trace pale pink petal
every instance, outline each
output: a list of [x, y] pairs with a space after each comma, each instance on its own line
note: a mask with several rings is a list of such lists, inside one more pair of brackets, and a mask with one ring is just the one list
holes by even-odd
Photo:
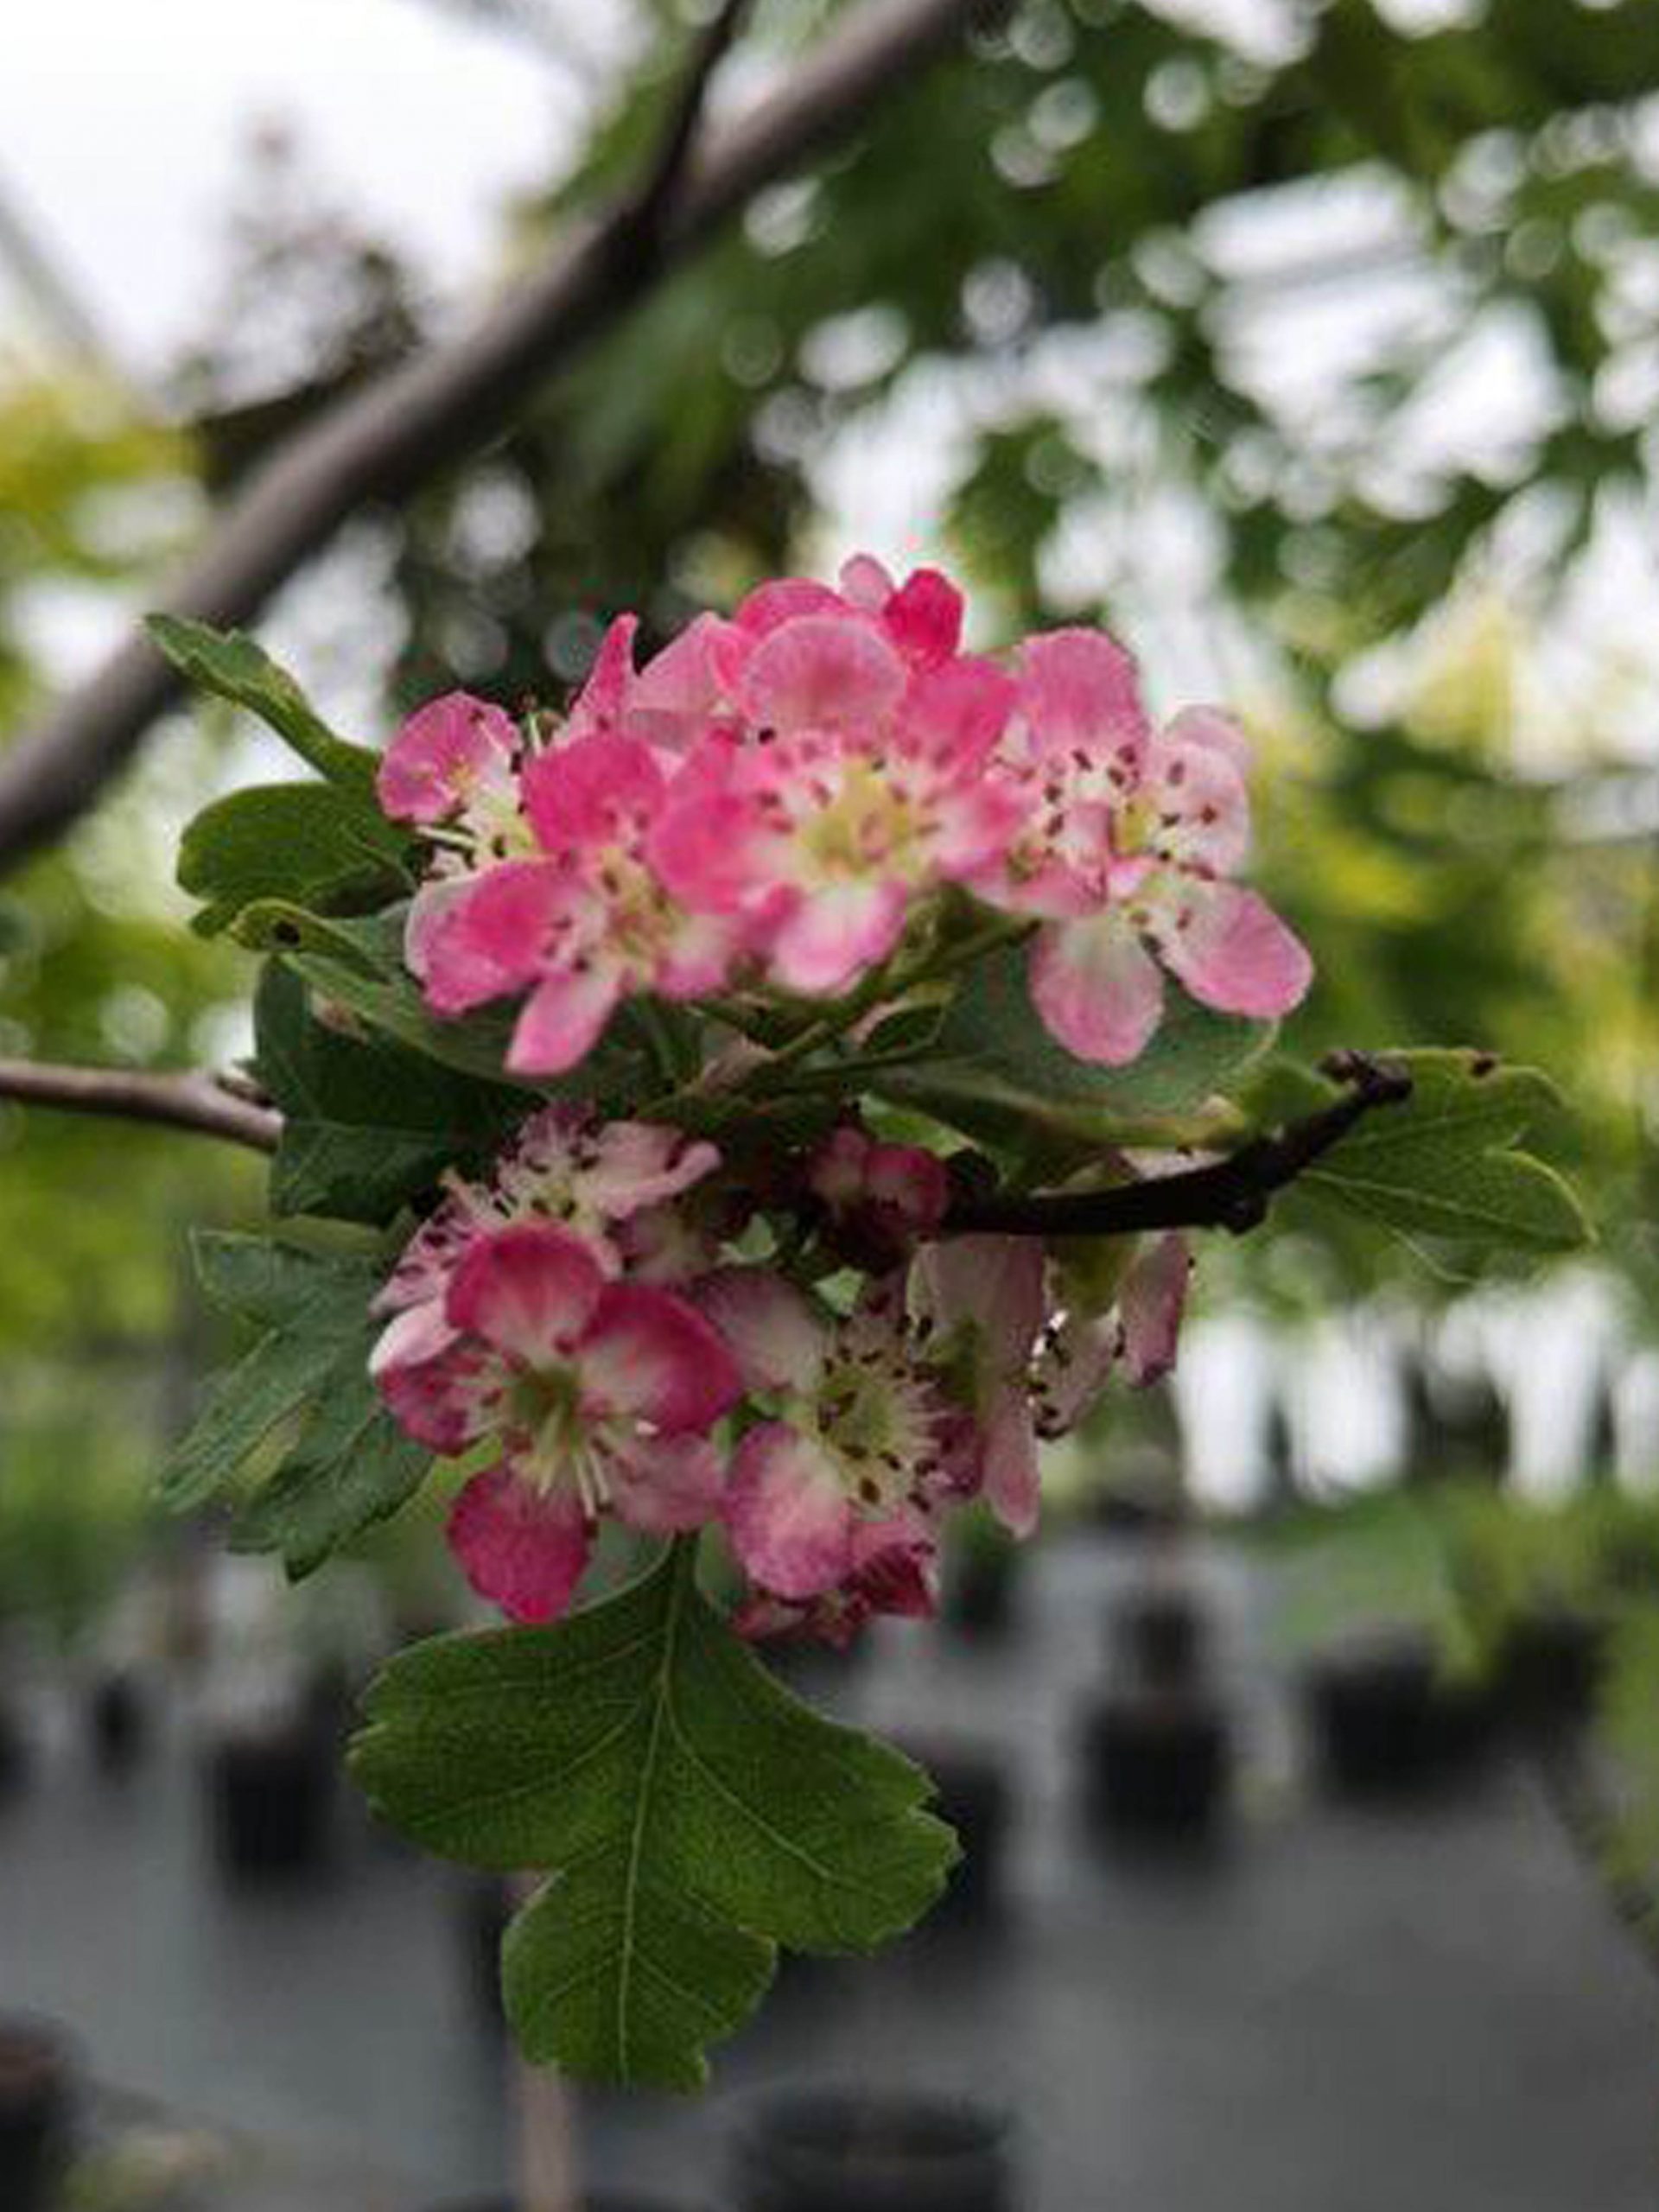
[[596, 1414], [629, 1414], [666, 1433], [707, 1429], [736, 1402], [743, 1388], [736, 1360], [715, 1326], [687, 1300], [673, 1293], [630, 1283], [606, 1287], [579, 1349], [580, 1382], [582, 1407]]
[[661, 804], [666, 786], [663, 772], [649, 747], [637, 739], [599, 733], [544, 751], [529, 763], [521, 779], [524, 807], [541, 846], [551, 854], [615, 843], [631, 847], [639, 835], [639, 825], [652, 819]]
[[849, 604], [868, 613], [880, 613], [895, 593], [892, 575], [880, 561], [868, 553], [850, 556], [841, 567], [837, 578], [842, 597]]
[[1159, 1380], [1174, 1367], [1192, 1262], [1186, 1239], [1176, 1231], [1160, 1236], [1134, 1262], [1124, 1277], [1117, 1303], [1128, 1379], [1139, 1387]]
[[809, 613], [770, 631], [749, 658], [740, 683], [740, 700], [747, 714], [759, 725], [784, 730], [861, 728], [880, 721], [897, 703], [906, 687], [906, 664], [876, 630], [855, 618]]
[[739, 607], [734, 620], [743, 631], [758, 635], [766, 634], [783, 624], [807, 615], [826, 614], [837, 617], [845, 613], [841, 597], [830, 588], [810, 578], [785, 578], [766, 582], [750, 593]]
[[1224, 875], [1236, 871], [1246, 857], [1249, 842], [1249, 798], [1239, 770], [1224, 753], [1212, 747], [1174, 741], [1167, 733], [1154, 742], [1147, 760], [1143, 791], [1155, 817], [1147, 840], [1158, 855]]
[[440, 1453], [451, 1454], [462, 1450], [486, 1426], [487, 1414], [482, 1402], [488, 1386], [475, 1353], [466, 1346], [436, 1301], [425, 1301], [398, 1314], [381, 1333], [370, 1356], [369, 1375], [391, 1414], [406, 1433]]
[[822, 1370], [827, 1330], [803, 1294], [772, 1270], [757, 1266], [727, 1268], [704, 1277], [696, 1287], [696, 1299], [734, 1356], [746, 1387], [755, 1391], [810, 1393]]
[[544, 1122], [557, 1136], [581, 1140], [586, 1161], [580, 1170], [583, 1196], [597, 1211], [616, 1221], [679, 1194], [719, 1167], [721, 1156], [715, 1145], [663, 1124], [626, 1122], [602, 1123], [589, 1128], [590, 1116], [567, 1107], [553, 1107], [535, 1120], [520, 1140], [520, 1153], [533, 1161], [534, 1132]]
[[982, 1338], [984, 1363], [988, 1373], [1000, 1378], [1025, 1377], [1033, 1344], [1046, 1319], [1045, 1257], [1039, 1238], [984, 1234], [947, 1238], [930, 1244], [918, 1258], [916, 1286], [923, 1308], [944, 1335], [968, 1325]]
[[587, 1565], [592, 1536], [576, 1496], [563, 1487], [545, 1492], [517, 1476], [505, 1463], [474, 1478], [459, 1494], [448, 1516], [448, 1540], [472, 1587], [516, 1622], [532, 1625], [555, 1620], [563, 1613]]
[[750, 925], [728, 916], [689, 913], [677, 918], [658, 958], [652, 985], [665, 998], [678, 1001], [698, 998], [717, 992], [725, 986], [734, 962], [747, 949], [753, 931]]
[[992, 772], [985, 772], [960, 788], [940, 794], [932, 807], [935, 826], [931, 847], [932, 859], [942, 874], [954, 880], [977, 878], [981, 872], [1000, 862], [1021, 830], [1026, 814], [1025, 804], [1013, 786]]
[[524, 987], [536, 976], [554, 920], [568, 902], [569, 890], [556, 870], [543, 861], [507, 861], [468, 881], [436, 914], [423, 920], [420, 951], [427, 1002], [437, 1012], [455, 1015]]
[[514, 1029], [505, 1063], [512, 1072], [531, 1076], [559, 1074], [578, 1065], [598, 1040], [620, 995], [620, 982], [614, 969], [595, 959], [584, 973], [572, 969], [547, 975], [527, 1001]]
[[472, 1185], [462, 1185], [446, 1196], [414, 1232], [400, 1255], [393, 1271], [371, 1303], [371, 1313], [388, 1315], [442, 1298], [456, 1262], [474, 1236], [491, 1220], [486, 1194]]
[[1166, 741], [1174, 745], [1206, 747], [1224, 755], [1242, 778], [1248, 774], [1253, 753], [1251, 743], [1234, 718], [1220, 708], [1199, 704], [1183, 709], [1172, 718], [1163, 733]]
[[377, 769], [377, 791], [383, 810], [391, 818], [427, 824], [439, 822], [463, 804], [470, 789], [480, 779], [509, 762], [518, 739], [512, 721], [499, 707], [458, 690], [428, 702], [405, 721], [389, 746]]
[[626, 724], [630, 733], [678, 753], [687, 752], [721, 701], [723, 687], [720, 671], [719, 647], [730, 626], [718, 616], [705, 613], [699, 615], [641, 669], [632, 689]]
[[1300, 1002], [1313, 980], [1313, 963], [1302, 943], [1257, 895], [1230, 883], [1208, 884], [1189, 878], [1181, 880], [1179, 907], [1173, 926], [1162, 929], [1160, 945], [1167, 965], [1193, 996], [1215, 1009], [1258, 1018], [1282, 1015]]
[[628, 1526], [645, 1534], [666, 1535], [699, 1529], [719, 1516], [724, 1497], [726, 1468], [722, 1453], [703, 1435], [677, 1434], [631, 1439], [607, 1453], [605, 1471], [616, 1516]]
[[479, 1236], [468, 1247], [454, 1274], [445, 1301], [445, 1316], [451, 1325], [483, 1339], [523, 1365], [535, 1366], [567, 1357], [594, 1317], [605, 1281], [599, 1264], [582, 1240], [552, 1224], [526, 1222]]
[[997, 1389], [982, 1414], [982, 1490], [998, 1520], [1016, 1537], [1025, 1538], [1033, 1531], [1039, 1520], [1039, 1454], [1030, 1406], [1022, 1381]]
[[1157, 1027], [1162, 1011], [1163, 988], [1157, 966], [1143, 948], [1134, 928], [1120, 912], [1109, 909], [1096, 916], [1046, 925], [1039, 936], [1030, 965], [1032, 998], [1046, 1028], [1064, 1047], [1082, 1059], [1116, 1066], [1135, 1060]]
[[1129, 653], [1102, 632], [1067, 627], [1028, 639], [1020, 654], [1022, 712], [1040, 752], [1069, 753], [1080, 749], [1093, 761], [1116, 756], [1128, 772], [1137, 768], [1149, 738], [1149, 726], [1140, 697], [1136, 667]]
[[770, 946], [771, 964], [778, 979], [786, 988], [806, 995], [837, 992], [861, 972], [887, 957], [903, 931], [907, 904], [905, 887], [896, 882], [856, 881], [806, 893], [778, 929]]
[[410, 903], [404, 926], [404, 956], [406, 967], [417, 979], [424, 982], [429, 971], [432, 944], [446, 917], [473, 893], [478, 879], [467, 876], [450, 879], [438, 878], [425, 882], [416, 893]]
[[1068, 1433], [1086, 1414], [1106, 1384], [1115, 1361], [1116, 1330], [1095, 1314], [1075, 1310], [1049, 1327], [1035, 1363], [1031, 1388], [1040, 1434], [1052, 1439]]
[[726, 1493], [725, 1518], [734, 1552], [750, 1579], [780, 1597], [810, 1599], [838, 1585], [849, 1571], [855, 1517], [834, 1460], [823, 1448], [782, 1422], [768, 1422], [749, 1432], [738, 1450]]
[[882, 610], [883, 624], [903, 655], [914, 665], [925, 667], [946, 661], [956, 652], [961, 633], [963, 604], [960, 592], [940, 571], [931, 568], [914, 570], [900, 588], [892, 594]]

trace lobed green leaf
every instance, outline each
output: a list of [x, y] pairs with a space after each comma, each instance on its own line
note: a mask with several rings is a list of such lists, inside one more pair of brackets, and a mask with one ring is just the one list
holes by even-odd
[[352, 1766], [380, 1815], [430, 1850], [479, 1866], [544, 1870], [551, 1878], [512, 1924], [503, 1956], [507, 2009], [525, 2055], [590, 2079], [690, 2089], [706, 2078], [706, 2045], [734, 2031], [765, 1991], [779, 1943], [810, 1951], [868, 1950], [911, 1924], [938, 1896], [956, 1853], [950, 1830], [922, 1809], [930, 1788], [920, 1770], [885, 1746], [816, 1715], [781, 1688], [696, 1590], [693, 1548], [682, 1542], [637, 1584], [555, 1627], [440, 1637], [394, 1658], [371, 1690]]

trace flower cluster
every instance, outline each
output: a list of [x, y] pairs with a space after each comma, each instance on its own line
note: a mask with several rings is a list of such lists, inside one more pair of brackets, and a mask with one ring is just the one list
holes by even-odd
[[[932, 1154], [842, 1126], [798, 1166], [806, 1247], [759, 1261], [741, 1255], [766, 1239], [712, 1146], [651, 1124], [600, 1121], [585, 1109], [559, 1103], [535, 1115], [486, 1183], [454, 1179], [396, 1264], [378, 1300], [386, 1324], [371, 1363], [377, 1385], [398, 1423], [440, 1454], [485, 1456], [453, 1508], [449, 1539], [474, 1587], [519, 1621], [556, 1618], [570, 1601], [606, 1516], [652, 1535], [721, 1526], [747, 1586], [737, 1624], [752, 1636], [798, 1631], [842, 1641], [873, 1614], [931, 1611], [941, 1530], [950, 1510], [980, 1495], [1016, 1534], [1035, 1523], [1038, 1442], [1080, 1420], [1115, 1366], [1142, 1382], [1172, 1360], [1188, 1268], [1178, 1237], [1133, 1248], [1101, 1311], [1031, 1237], [935, 1236], [946, 1209], [945, 1168]], [[886, 1256], [855, 1295], [838, 1297], [829, 1239], [875, 1226]]]
[[521, 721], [464, 693], [432, 701], [404, 725], [385, 756], [378, 789], [385, 810], [429, 840], [433, 864], [408, 920], [408, 957], [435, 1012], [454, 1016], [499, 998], [520, 999], [509, 1064], [522, 1075], [556, 1074], [581, 1062], [627, 996], [709, 1001], [738, 986], [828, 998], [845, 992], [931, 919], [946, 889], [1031, 924], [1033, 999], [1051, 1034], [1077, 1057], [1113, 1065], [1134, 1059], [1158, 1026], [1166, 968], [1197, 1000], [1225, 1012], [1276, 1016], [1300, 999], [1312, 972], [1305, 949], [1260, 899], [1235, 880], [1249, 844], [1245, 743], [1234, 724], [1211, 709], [1186, 709], [1160, 731], [1147, 718], [1129, 657], [1103, 633], [1075, 628], [1031, 637], [1002, 664], [961, 650], [961, 596], [937, 571], [919, 570], [897, 588], [877, 562], [848, 563], [837, 589], [798, 578], [762, 586], [728, 620], [705, 614], [639, 668], [632, 615], [612, 625], [588, 683], [562, 719], [532, 713]]

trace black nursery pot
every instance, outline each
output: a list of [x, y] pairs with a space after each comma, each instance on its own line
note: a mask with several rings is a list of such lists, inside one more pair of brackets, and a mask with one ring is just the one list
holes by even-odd
[[214, 1841], [221, 1866], [234, 1877], [259, 1879], [304, 1878], [325, 1867], [332, 1850], [335, 1782], [334, 1759], [302, 1716], [276, 1729], [225, 1733], [208, 1747], [204, 1775]]
[[73, 2101], [74, 2063], [66, 2044], [49, 2029], [35, 2023], [0, 2018], [0, 2204], [8, 2212], [40, 2212], [53, 2198], [67, 2151]]
[[1012, 2212], [1014, 2199], [1008, 2124], [1003, 2115], [989, 2107], [944, 2099], [891, 2094], [822, 2091], [774, 2096], [759, 2107], [736, 2139], [734, 2159], [734, 2212]]
[[137, 1765], [144, 1747], [148, 1719], [143, 1692], [131, 1675], [111, 1671], [96, 1681], [89, 1692], [86, 1713], [87, 1731], [93, 1760], [100, 1771], [117, 1779], [125, 1776]]
[[925, 1769], [934, 1783], [938, 1797], [931, 1808], [956, 1831], [962, 1852], [933, 1919], [975, 1919], [995, 1910], [1003, 1894], [1005, 1848], [1012, 1813], [1012, 1793], [1001, 1763], [992, 1756], [961, 1746], [934, 1745], [920, 1738], [906, 1737], [903, 1748]]
[[1153, 1688], [1109, 1691], [1096, 1697], [1084, 1711], [1079, 1745], [1085, 1807], [1092, 1825], [1103, 1834], [1128, 1840], [1205, 1841], [1216, 1834], [1224, 1813], [1232, 1770], [1231, 1732], [1220, 1702], [1205, 1694]]
[[23, 1725], [10, 1705], [0, 1696], [0, 1801], [21, 1789], [27, 1777], [29, 1763], [29, 1745]]
[[1605, 1662], [1606, 1632], [1604, 1624], [1586, 1614], [1562, 1607], [1539, 1609], [1518, 1618], [1509, 1630], [1499, 1657], [1497, 1687], [1506, 1716], [1525, 1727], [1579, 1723], [1589, 1717]]
[[1476, 1690], [1443, 1681], [1435, 1649], [1430, 1638], [1408, 1633], [1344, 1647], [1310, 1663], [1302, 1689], [1319, 1773], [1328, 1787], [1341, 1796], [1376, 1796], [1406, 1794], [1441, 1784], [1472, 1764], [1489, 1734], [1490, 1707]]
[[1184, 1590], [1141, 1592], [1113, 1605], [1108, 1618], [1109, 1649], [1129, 1680], [1160, 1690], [1191, 1690], [1198, 1687], [1208, 1656], [1208, 1629], [1205, 1612], [1196, 1599]]

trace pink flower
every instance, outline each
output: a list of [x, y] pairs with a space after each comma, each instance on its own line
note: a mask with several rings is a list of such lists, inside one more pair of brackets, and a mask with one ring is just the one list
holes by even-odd
[[695, 998], [721, 988], [742, 944], [744, 932], [729, 920], [688, 912], [666, 893], [646, 861], [647, 839], [670, 792], [669, 777], [655, 752], [642, 741], [600, 728], [536, 755], [522, 772], [522, 799], [537, 847], [536, 856], [509, 861], [482, 874], [425, 930], [417, 950], [429, 1001], [440, 1013], [458, 1014], [495, 998], [529, 989], [509, 1050], [508, 1065], [520, 1074], [558, 1073], [578, 1064], [596, 1042], [617, 1003], [627, 995], [649, 990], [671, 999]]
[[836, 993], [893, 950], [916, 898], [994, 865], [1019, 823], [1018, 804], [988, 760], [1014, 696], [1010, 680], [990, 664], [953, 652], [958, 601], [937, 605], [938, 593], [912, 582], [871, 607], [795, 579], [753, 594], [714, 650], [727, 707], [692, 756], [651, 839], [650, 855], [660, 880], [688, 908], [742, 920], [785, 988], [808, 994]]
[[1156, 1028], [1163, 1006], [1160, 961], [1195, 998], [1218, 1010], [1263, 1018], [1287, 1013], [1306, 993], [1313, 971], [1304, 946], [1257, 896], [1230, 880], [1246, 857], [1249, 832], [1245, 742], [1233, 724], [1214, 709], [1189, 709], [1156, 734], [1146, 721], [1130, 658], [1101, 632], [1065, 629], [1029, 640], [1020, 652], [1020, 701], [1001, 760], [1027, 797], [1025, 828], [973, 886], [989, 903], [1044, 918], [1031, 960], [1033, 998], [1049, 1032], [1077, 1057], [1116, 1065], [1135, 1059]]
[[731, 1354], [707, 1319], [673, 1293], [608, 1280], [590, 1250], [565, 1229], [529, 1221], [474, 1236], [460, 1258], [442, 1300], [411, 1306], [391, 1320], [372, 1356], [371, 1373], [396, 1419], [412, 1437], [448, 1456], [488, 1440], [500, 1456], [463, 1489], [450, 1516], [449, 1540], [473, 1586], [518, 1621], [548, 1621], [563, 1611], [587, 1564], [596, 1521], [607, 1510], [632, 1528], [655, 1534], [699, 1528], [720, 1510], [724, 1469], [707, 1432], [736, 1400], [742, 1385]]
[[517, 812], [513, 776], [521, 739], [515, 725], [502, 709], [464, 692], [453, 692], [428, 702], [405, 721], [387, 749], [378, 771], [378, 795], [388, 817], [429, 827], [457, 815], [477, 823], [499, 808], [509, 818]]
[[836, 1318], [777, 1274], [758, 1267], [720, 1270], [699, 1287], [699, 1301], [737, 1357], [748, 1391], [768, 1417], [746, 1433], [734, 1458], [723, 1510], [734, 1549], [750, 1579], [772, 1597], [808, 1602], [844, 1589], [872, 1564], [872, 1529], [880, 1531], [878, 1553], [895, 1546], [931, 1554], [936, 1513], [963, 1489], [962, 1421], [916, 1352], [895, 1299], [879, 1294], [847, 1319]]
[[882, 1615], [908, 1618], [930, 1618], [938, 1610], [938, 1550], [933, 1536], [911, 1522], [865, 1522], [852, 1532], [849, 1573], [836, 1587], [806, 1599], [785, 1599], [764, 1591], [753, 1591], [732, 1617], [734, 1630], [747, 1640], [811, 1638], [843, 1649], [871, 1618]]
[[1136, 1388], [1160, 1380], [1174, 1364], [1192, 1262], [1185, 1237], [1172, 1232], [1139, 1243], [1117, 1277], [1105, 1313], [1075, 1297], [1056, 1304], [1054, 1277], [1039, 1239], [981, 1234], [941, 1240], [923, 1247], [913, 1268], [911, 1293], [931, 1356], [943, 1363], [973, 1412], [979, 1451], [978, 1485], [1001, 1521], [1016, 1535], [1027, 1535], [1036, 1526], [1039, 1498], [1039, 1442], [1065, 1435], [1084, 1418], [1117, 1367]]
[[849, 1229], [860, 1249], [868, 1247], [874, 1262], [891, 1264], [902, 1258], [917, 1236], [932, 1231], [944, 1218], [949, 1198], [949, 1177], [943, 1160], [924, 1147], [878, 1141], [852, 1123], [839, 1126], [812, 1155], [806, 1172], [809, 1186], [827, 1207], [833, 1220]]
[[603, 1121], [588, 1107], [560, 1102], [533, 1114], [497, 1163], [487, 1185], [448, 1177], [446, 1195], [411, 1237], [375, 1303], [375, 1311], [388, 1314], [442, 1296], [461, 1255], [476, 1235], [524, 1220], [551, 1221], [582, 1240], [606, 1274], [640, 1272], [627, 1263], [631, 1225], [642, 1215], [651, 1215], [709, 1174], [720, 1163], [715, 1147], [660, 1124]]

